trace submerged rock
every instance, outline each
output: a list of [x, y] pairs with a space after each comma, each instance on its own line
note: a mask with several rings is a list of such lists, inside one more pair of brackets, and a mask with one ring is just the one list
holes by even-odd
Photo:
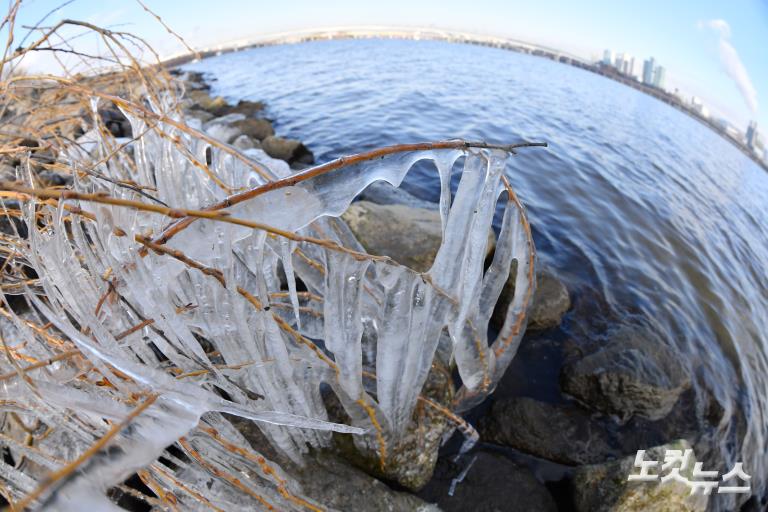
[[[683, 511], [706, 511], [709, 497], [700, 493], [691, 496], [689, 486], [679, 481], [670, 480], [663, 483], [628, 481], [629, 474], [638, 474], [640, 470], [634, 467], [635, 455], [603, 464], [582, 466], [575, 471], [573, 482], [575, 507], [578, 512]], [[684, 450], [692, 448], [687, 441], [682, 440], [647, 450], [645, 460], [663, 461], [666, 450]], [[689, 479], [692, 475], [694, 461], [693, 456], [686, 467], [679, 473]], [[652, 473], [658, 475], [658, 466]]]
[[[420, 272], [429, 270], [440, 247], [442, 239], [442, 226], [439, 211], [398, 205], [379, 205], [364, 200], [352, 204], [342, 216], [364, 248], [371, 254], [389, 256], [399, 263]], [[492, 250], [495, 244], [495, 237], [491, 231], [489, 237], [488, 252]]]
[[601, 428], [596, 428], [590, 415], [580, 408], [572, 405], [559, 405], [551, 404], [526, 397], [515, 397], [495, 401], [488, 415], [480, 422], [481, 439], [503, 445], [540, 458], [566, 465], [578, 465], [602, 462], [622, 454], [614, 448], [608, 432]]
[[[540, 330], [558, 326], [561, 322], [563, 315], [572, 307], [568, 291], [564, 284], [551, 272], [547, 270], [539, 270], [536, 275], [536, 287], [532, 305], [528, 314], [528, 330]], [[508, 306], [514, 295], [515, 289], [515, 267], [513, 266], [510, 277], [504, 287], [494, 312], [492, 323], [499, 329], [503, 324]]]
[[[435, 501], [445, 512], [494, 512], [510, 510], [552, 512], [557, 510], [554, 500], [544, 485], [538, 481], [528, 469], [519, 466], [503, 456], [487, 452], [480, 452], [474, 455], [465, 455], [461, 465], [442, 458], [435, 472], [435, 477], [419, 495], [428, 501]], [[451, 484], [467, 468], [466, 464], [471, 464], [463, 479], [455, 485], [453, 496], [448, 494]]]
[[691, 379], [689, 372], [672, 351], [664, 345], [660, 339], [651, 332], [632, 327], [622, 327], [612, 333], [605, 347], [566, 366], [562, 372], [560, 382], [563, 390], [588, 406], [600, 411], [615, 414], [626, 419], [635, 414], [654, 420], [666, 416], [677, 402], [681, 394], [690, 387]]
[[271, 157], [286, 161], [290, 164], [295, 162], [308, 163], [314, 163], [314, 156], [310, 150], [299, 141], [275, 136], [268, 136], [262, 140], [262, 147], [267, 154]]

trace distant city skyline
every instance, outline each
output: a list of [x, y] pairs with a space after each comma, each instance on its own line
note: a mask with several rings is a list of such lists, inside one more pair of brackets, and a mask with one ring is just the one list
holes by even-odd
[[616, 52], [611, 49], [604, 49], [602, 60], [596, 61], [600, 66], [612, 68], [617, 72], [634, 79], [643, 84], [654, 87], [678, 97], [680, 101], [688, 105], [701, 117], [715, 121], [723, 130], [734, 138], [741, 139], [744, 145], [761, 159], [768, 160], [768, 152], [764, 140], [755, 120], [750, 120], [748, 125], [745, 129], [733, 124], [733, 122], [726, 117], [714, 115], [701, 98], [687, 93], [678, 89], [670, 90], [666, 87], [666, 68], [656, 62], [655, 57], [650, 57], [644, 60], [639, 75], [635, 63], [635, 58], [626, 53]]
[[[307, 0], [285, 0], [277, 6], [273, 2], [221, 0], [215, 4], [199, 1], [166, 0], [159, 2], [146, 3], [194, 48], [206, 47], [232, 40], [278, 32], [345, 25], [386, 25], [438, 27], [523, 40], [564, 50], [594, 62], [599, 61], [605, 48], [615, 48], [635, 58], [634, 68], [651, 56], [664, 66], [667, 90], [679, 89], [687, 95], [701, 97], [717, 117], [725, 117], [743, 132], [753, 119], [762, 130], [768, 129], [768, 105], [761, 109], [761, 101], [768, 102], [768, 62], [764, 52], [768, 45], [768, 3], [756, 0], [740, 2], [737, 9], [712, 0], [671, 2], [652, 0], [638, 4], [592, 0], [578, 3], [545, 0], [534, 6], [519, 1], [479, 0], [471, 3], [429, 0], [416, 3], [397, 0], [377, 4], [337, 0], [318, 3]], [[83, 19], [99, 25], [119, 27], [142, 35], [163, 55], [177, 53], [184, 47], [137, 4], [130, 2], [75, 0], [48, 18], [51, 24], [61, 18]], [[21, 24], [33, 25], [45, 14], [61, 3], [36, 0], [22, 6]], [[25, 64], [32, 69], [45, 66], [46, 56], [42, 55]]]

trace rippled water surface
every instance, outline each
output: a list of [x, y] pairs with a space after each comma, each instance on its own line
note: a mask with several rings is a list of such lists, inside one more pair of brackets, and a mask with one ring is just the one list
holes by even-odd
[[[302, 139], [321, 161], [387, 144], [454, 138], [507, 142], [523, 139], [548, 141], [549, 149], [530, 149], [513, 158], [508, 171], [514, 187], [528, 208], [541, 263], [555, 269], [569, 287], [575, 305], [561, 329], [564, 337], [590, 336], [613, 323], [630, 318], [657, 331], [679, 353], [679, 362], [693, 371], [700, 402], [717, 401], [725, 412], [713, 425], [725, 448], [758, 478], [766, 479], [768, 420], [768, 175], [731, 145], [697, 121], [637, 91], [585, 71], [532, 56], [488, 48], [427, 41], [366, 40], [317, 42], [262, 48], [224, 55], [187, 66], [214, 74], [214, 92], [232, 99], [265, 100], [279, 135]], [[440, 195], [435, 173], [419, 168], [404, 186], [420, 197], [436, 200]], [[740, 453], [730, 442], [744, 443]]]

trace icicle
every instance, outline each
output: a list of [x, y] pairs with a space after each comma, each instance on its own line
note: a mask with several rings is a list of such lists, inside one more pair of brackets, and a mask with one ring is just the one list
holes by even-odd
[[299, 302], [296, 287], [296, 281], [293, 268], [293, 252], [294, 244], [289, 240], [285, 239], [281, 239], [280, 244], [282, 255], [283, 268], [285, 273], [289, 291], [291, 305], [293, 309], [298, 330], [301, 331], [301, 322], [299, 308]]
[[449, 487], [448, 494], [449, 496], [453, 496], [455, 492], [456, 486], [463, 481], [477, 458], [476, 454], [470, 461], [463, 469], [457, 477], [453, 478]]

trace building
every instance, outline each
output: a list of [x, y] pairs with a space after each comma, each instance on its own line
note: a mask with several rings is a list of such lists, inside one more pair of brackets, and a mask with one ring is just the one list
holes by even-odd
[[757, 144], [758, 134], [756, 121], [751, 121], [748, 126], [746, 133], [746, 141], [747, 145], [750, 150], [755, 151]]
[[635, 58], [633, 57], [632, 56], [628, 62], [628, 68], [626, 73], [628, 76], [635, 77]]
[[655, 60], [652, 56], [650, 59], [644, 61], [643, 66], [642, 82], [647, 85], [652, 85], [654, 81], [654, 76]]
[[655, 66], [653, 73], [653, 86], [660, 89], [664, 89], [665, 85], [666, 71], [664, 67], [660, 66]]
[[607, 66], [612, 66], [613, 64], [613, 53], [611, 50], [607, 49], [604, 52], [602, 63]]
[[710, 114], [708, 109], [703, 103], [701, 99], [695, 96], [693, 96], [691, 100], [691, 105], [692, 109], [702, 117], [709, 118]]
[[615, 62], [615, 66], [617, 70], [621, 73], [623, 73], [625, 58], [625, 54], [623, 53], [618, 53], [616, 56]]

